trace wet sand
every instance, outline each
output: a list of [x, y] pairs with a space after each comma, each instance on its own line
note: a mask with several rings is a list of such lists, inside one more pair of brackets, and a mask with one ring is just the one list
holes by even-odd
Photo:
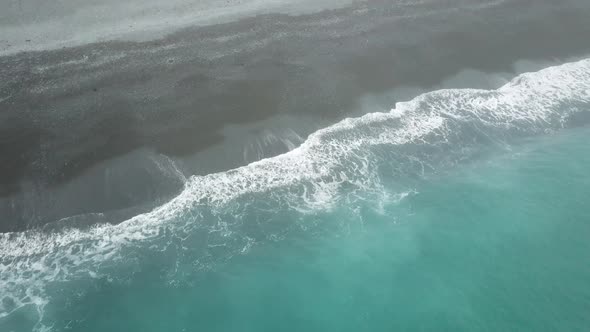
[[[388, 91], [410, 86], [428, 90], [466, 68], [492, 73], [513, 71], [513, 63], [518, 60], [552, 61], [589, 53], [590, 5], [580, 1], [524, 1], [482, 2], [456, 0], [391, 5], [391, 1], [358, 2], [350, 6], [297, 15], [265, 13], [219, 24], [187, 28], [154, 40], [134, 41], [111, 41], [54, 49], [8, 54], [0, 58], [0, 232], [39, 226], [67, 217], [62, 223], [77, 225], [98, 222], [117, 222], [153, 207], [177, 193], [187, 176], [222, 170], [285, 151], [301, 141], [311, 131], [348, 115], [358, 113], [360, 101], [368, 95], [387, 95]], [[247, 153], [252, 139], [267, 140], [275, 135], [276, 143], [258, 145], [256, 153]], [[379, 99], [376, 111], [392, 108], [395, 98]], [[231, 135], [232, 146], [224, 145]]]

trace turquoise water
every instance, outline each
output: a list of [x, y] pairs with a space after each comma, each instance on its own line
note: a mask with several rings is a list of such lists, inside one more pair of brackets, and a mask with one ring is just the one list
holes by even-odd
[[96, 225], [89, 228], [40, 230], [0, 234], [0, 331], [334, 331], [398, 330], [403, 331], [580, 331], [590, 329], [590, 240], [590, 174], [590, 126], [590, 59], [522, 75], [497, 90], [444, 90], [427, 93], [407, 103], [398, 103], [391, 112], [370, 114], [321, 129], [294, 151], [229, 171], [191, 178], [182, 194], [151, 212], [117, 225]]
[[590, 240], [590, 175], [587, 170], [590, 163], [590, 130], [582, 129], [544, 138], [486, 157], [483, 161], [464, 167], [438, 179], [419, 184], [414, 193], [397, 203], [388, 204], [381, 211], [365, 205], [354, 213], [345, 208], [309, 217], [322, 219], [324, 223], [342, 224], [344, 218], [351, 229], [341, 229], [336, 235], [306, 236], [260, 247], [189, 285], [167, 286], [154, 271], [144, 271], [123, 283], [104, 283], [77, 299], [66, 310], [65, 317], [83, 317], [83, 321], [70, 323], [72, 329], [78, 331], [362, 331], [379, 330], [471, 331], [476, 330], [503, 331], [581, 331], [590, 328]]

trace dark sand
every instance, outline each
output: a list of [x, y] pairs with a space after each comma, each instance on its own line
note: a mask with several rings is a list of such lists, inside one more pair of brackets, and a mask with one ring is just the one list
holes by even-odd
[[[590, 4], [583, 1], [506, 1], [490, 6], [484, 1], [449, 1], [392, 7], [391, 1], [362, 2], [350, 7], [297, 16], [268, 14], [217, 25], [185, 29], [158, 40], [139, 42], [112, 41], [54, 50], [20, 53], [0, 57], [0, 232], [19, 230], [74, 216], [61, 223], [77, 225], [98, 222], [118, 222], [155, 206], [181, 190], [185, 176], [228, 169], [252, 161], [252, 154], [246, 156], [247, 140], [228, 149], [223, 148], [227, 125], [249, 126], [254, 123], [263, 123], [246, 130], [254, 137], [260, 133], [261, 140], [273, 128], [289, 129], [303, 137], [318, 127], [358, 112], [359, 100], [366, 95], [380, 95], [397, 88], [409, 86], [430, 89], [466, 67], [490, 73], [513, 71], [512, 64], [521, 59], [544, 61], [584, 55], [590, 51]], [[291, 147], [278, 137], [277, 144], [261, 145], [254, 159], [272, 156]], [[308, 127], [281, 119], [307, 118]], [[377, 111], [392, 107], [395, 100], [385, 100]]]

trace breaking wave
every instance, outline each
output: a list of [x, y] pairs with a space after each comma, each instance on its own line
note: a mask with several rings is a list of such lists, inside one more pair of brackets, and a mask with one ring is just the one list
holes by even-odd
[[[314, 133], [300, 146], [285, 154], [253, 163], [233, 170], [189, 178], [181, 195], [154, 210], [116, 225], [104, 224], [82, 229], [77, 228], [48, 231], [31, 230], [23, 232], [0, 234], [0, 321], [21, 308], [32, 305], [39, 315], [38, 329], [42, 329], [43, 307], [53, 299], [46, 293], [51, 284], [112, 276], [117, 262], [125, 262], [126, 266], [145, 253], [163, 252], [174, 246], [176, 253], [175, 259], [190, 262], [191, 269], [205, 269], [215, 263], [247, 250], [255, 243], [282, 238], [294, 229], [304, 229], [311, 226], [292, 222], [299, 216], [329, 209], [337, 204], [353, 204], [360, 199], [399, 199], [412, 190], [403, 179], [423, 178], [461, 161], [476, 156], [485, 146], [509, 143], [519, 138], [550, 132], [576, 124], [590, 108], [590, 58], [521, 75], [497, 90], [452, 89], [426, 93], [408, 102], [397, 103], [394, 109], [386, 113], [373, 113], [357, 118], [350, 118]], [[277, 216], [277, 210], [290, 216]]]

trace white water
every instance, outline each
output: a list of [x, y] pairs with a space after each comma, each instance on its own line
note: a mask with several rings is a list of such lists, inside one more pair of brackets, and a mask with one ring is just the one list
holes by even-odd
[[[185, 231], [203, 219], [182, 217], [197, 214], [200, 207], [220, 212], [230, 203], [253, 194], [284, 194], [288, 205], [294, 208], [323, 209], [333, 201], [343, 183], [369, 189], [380, 186], [370, 149], [381, 146], [392, 148], [409, 145], [441, 147], [461, 143], [461, 132], [455, 131], [468, 124], [486, 135], [507, 135], [512, 132], [524, 135], [536, 134], [565, 127], [569, 115], [581, 111], [576, 106], [590, 104], [590, 58], [521, 75], [497, 90], [473, 90], [467, 89], [441, 90], [424, 94], [409, 102], [399, 103], [389, 113], [372, 113], [358, 118], [348, 119], [314, 133], [299, 147], [285, 154], [256, 162], [230, 171], [193, 177], [187, 183], [183, 192], [174, 199], [151, 212], [137, 216], [118, 225], [98, 225], [88, 229], [67, 229], [51, 233], [35, 231], [0, 234], [0, 319], [23, 306], [34, 304], [42, 317], [43, 309], [50, 299], [45, 296], [46, 285], [56, 282], [100, 276], [102, 263], [120, 259], [121, 250], [139, 246], [146, 242], [152, 243], [165, 232]], [[211, 227], [232, 233], [227, 224], [218, 224]], [[244, 251], [252, 244], [248, 241]]]

